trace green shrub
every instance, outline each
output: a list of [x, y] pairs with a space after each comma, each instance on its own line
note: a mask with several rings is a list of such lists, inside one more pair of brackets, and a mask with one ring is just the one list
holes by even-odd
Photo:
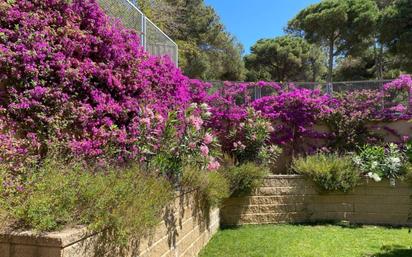
[[410, 139], [405, 145], [405, 155], [407, 159], [408, 162], [411, 163], [412, 163], [412, 142]]
[[225, 177], [217, 172], [211, 172], [201, 171], [198, 169], [191, 167], [185, 167], [183, 172], [182, 181], [182, 186], [184, 190], [196, 190], [201, 198], [200, 200], [208, 206], [206, 207], [216, 207], [220, 205], [225, 198], [229, 197], [229, 184]]
[[354, 165], [350, 156], [342, 156], [335, 154], [330, 154], [319, 153], [305, 157], [300, 157], [293, 160], [292, 168], [296, 173], [306, 175], [313, 179], [313, 180], [318, 186], [327, 191], [340, 191], [347, 192], [355, 187], [360, 182], [360, 172]]
[[92, 231], [108, 231], [114, 240], [119, 243], [124, 243], [128, 238], [142, 236], [161, 221], [164, 208], [174, 198], [170, 183], [159, 177], [144, 176], [138, 167], [127, 167], [119, 169], [115, 168], [94, 174], [84, 171], [83, 167], [74, 165], [66, 166], [52, 162], [48, 162], [27, 180], [26, 187], [20, 192], [9, 193], [4, 186], [0, 185], [0, 209], [7, 214], [8, 220], [17, 223], [21, 226], [39, 231], [47, 231], [59, 229], [66, 225], [88, 225]]
[[231, 196], [239, 196], [248, 194], [254, 189], [261, 186], [264, 177], [269, 173], [268, 168], [264, 166], [260, 166], [253, 163], [248, 163], [237, 166], [232, 166], [226, 167], [220, 170], [220, 173], [229, 181], [230, 187]]

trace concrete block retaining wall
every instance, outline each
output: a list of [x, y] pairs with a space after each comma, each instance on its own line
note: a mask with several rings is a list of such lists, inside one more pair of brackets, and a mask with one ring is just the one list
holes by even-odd
[[294, 223], [325, 221], [348, 221], [352, 223], [412, 226], [412, 186], [404, 182], [398, 181], [395, 187], [390, 186], [389, 181], [383, 181], [378, 183], [365, 179], [362, 184], [349, 193], [322, 193], [312, 181], [302, 176], [292, 175], [274, 175], [266, 178], [263, 186], [256, 190], [249, 196], [233, 198], [226, 200], [219, 213], [219, 209], [206, 211], [199, 208], [194, 193], [179, 196], [165, 213], [164, 219], [150, 236], [131, 244], [126, 253], [118, 254], [109, 253], [103, 246], [100, 234], [91, 235], [83, 228], [74, 228], [42, 235], [37, 235], [31, 232], [0, 233], [0, 257], [65, 257], [134, 256], [154, 257], [169, 256], [196, 256], [219, 228], [219, 222], [224, 225], [259, 224]]
[[177, 197], [175, 202], [171, 205], [165, 213], [164, 219], [150, 235], [137, 243], [131, 243], [126, 252], [120, 253], [115, 253], [113, 249], [105, 249], [104, 244], [108, 242], [101, 239], [99, 234], [92, 235], [83, 228], [73, 228], [58, 232], [47, 233], [42, 235], [38, 235], [30, 231], [7, 233], [0, 233], [0, 257], [70, 257], [131, 256], [153, 257], [168, 256], [180, 257], [187, 256], [196, 256], [207, 243], [219, 227], [219, 209], [207, 210], [201, 210], [196, 201], [194, 194], [187, 194], [182, 196]]
[[347, 194], [338, 192], [328, 193], [321, 193], [313, 182], [303, 176], [291, 175], [274, 175], [266, 178], [262, 187], [258, 189], [249, 196], [228, 199], [221, 210], [221, 223], [225, 225], [256, 224], [313, 222], [320, 221], [348, 221], [354, 223], [369, 224], [402, 225], [412, 226], [412, 186], [405, 182], [398, 181], [395, 187], [390, 186], [389, 181], [376, 182], [365, 179], [362, 184]]

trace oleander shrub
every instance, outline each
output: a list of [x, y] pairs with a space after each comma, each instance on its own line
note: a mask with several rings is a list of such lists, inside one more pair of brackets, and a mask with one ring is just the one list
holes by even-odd
[[230, 192], [231, 196], [238, 196], [247, 195], [251, 193], [255, 189], [262, 185], [264, 177], [269, 174], [269, 169], [265, 166], [258, 165], [255, 163], [250, 162], [236, 166], [227, 166], [218, 171], [229, 181], [230, 188]]
[[398, 179], [404, 175], [405, 171], [406, 162], [407, 162], [405, 155], [398, 145], [392, 143], [385, 146], [371, 145], [366, 145], [359, 149], [359, 153], [353, 158], [355, 163], [364, 174], [370, 177], [376, 181], [380, 181], [382, 178], [386, 178], [392, 180]]
[[298, 174], [306, 175], [314, 181], [322, 190], [329, 191], [338, 191], [347, 192], [354, 188], [359, 182], [361, 178], [361, 172], [354, 164], [350, 155], [341, 155], [333, 153], [317, 153], [309, 156], [294, 158], [292, 165], [292, 170]]
[[280, 148], [275, 146], [270, 147], [270, 136], [274, 129], [270, 121], [262, 117], [261, 112], [257, 112], [252, 108], [246, 108], [247, 115], [243, 121], [230, 129], [226, 139], [232, 143], [232, 146], [229, 152], [239, 164], [250, 162], [265, 163], [270, 163], [275, 162], [281, 151]]
[[17, 191], [11, 190], [0, 182], [0, 211], [7, 219], [9, 226], [15, 226], [42, 231], [50, 231], [73, 225], [87, 225], [90, 230], [98, 232], [109, 231], [116, 243], [125, 243], [127, 239], [140, 237], [145, 235], [160, 222], [165, 207], [173, 198], [173, 191], [170, 183], [161, 177], [155, 177], [151, 175], [142, 173], [138, 166], [117, 167], [94, 173], [85, 171], [84, 166], [78, 164], [68, 165], [53, 161], [48, 161], [43, 166], [29, 177], [25, 187]]

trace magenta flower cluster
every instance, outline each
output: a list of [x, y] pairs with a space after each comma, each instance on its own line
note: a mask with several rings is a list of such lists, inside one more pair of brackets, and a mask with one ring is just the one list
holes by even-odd
[[[241, 83], [225, 82], [222, 88], [207, 96], [203, 96], [200, 100], [208, 102], [211, 106], [212, 115], [211, 122], [206, 125], [212, 128], [218, 136], [225, 152], [236, 152], [234, 145], [240, 143], [233, 141], [234, 136], [229, 133], [234, 128], [240, 128], [247, 117], [247, 108], [252, 107], [257, 111], [261, 112], [265, 118], [272, 122], [274, 129], [270, 136], [269, 144], [283, 145], [293, 151], [317, 147], [317, 143], [304, 147], [303, 142], [307, 142], [311, 139], [333, 140], [337, 135], [334, 131], [321, 132], [315, 127], [331, 119], [343, 119], [349, 122], [361, 121], [362, 125], [371, 120], [384, 120], [389, 121], [401, 119], [410, 119], [412, 115], [411, 109], [403, 103], [397, 103], [399, 96], [406, 92], [407, 100], [410, 101], [411, 76], [405, 75], [385, 85], [382, 89], [372, 90], [362, 90], [342, 93], [332, 96], [325, 94], [318, 90], [310, 90], [289, 85], [286, 89], [275, 83]], [[253, 90], [257, 85], [272, 93], [271, 95], [252, 101]], [[388, 100], [388, 93], [394, 95]], [[210, 85], [202, 85], [209, 90]], [[197, 91], [196, 95], [200, 95]]]
[[65, 141], [74, 153], [89, 156], [101, 155], [107, 145], [115, 145], [123, 156], [134, 157], [140, 152], [136, 144], [142, 125], [148, 125], [152, 112], [157, 114], [157, 126], [151, 129], [161, 131], [169, 110], [184, 110], [190, 99], [188, 88], [189, 82], [168, 58], [154, 58], [145, 53], [140, 45], [139, 36], [136, 32], [124, 28], [120, 23], [108, 18], [99, 7], [95, 0], [49, 0], [45, 1], [29, 0], [1, 1], [0, 6], [0, 83], [4, 88], [5, 100], [0, 103], [0, 107], [7, 109], [7, 114], [21, 131], [19, 133], [27, 136], [32, 133], [45, 142], [52, 140]]
[[384, 97], [390, 100], [397, 99], [402, 98], [404, 99], [400, 99], [400, 102], [393, 104], [389, 104], [386, 108], [390, 115], [391, 112], [399, 113], [403, 113], [408, 112], [412, 106], [412, 77], [409, 75], [402, 75], [397, 79], [384, 85], [383, 88]]

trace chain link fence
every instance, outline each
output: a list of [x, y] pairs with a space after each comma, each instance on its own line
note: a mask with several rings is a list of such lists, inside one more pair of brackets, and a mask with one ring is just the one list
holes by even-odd
[[[312, 90], [317, 89], [321, 90], [323, 92], [332, 94], [333, 93], [361, 90], [378, 90], [382, 89], [383, 85], [393, 80], [373, 80], [371, 81], [356, 81], [334, 82], [331, 84], [324, 82], [296, 82], [278, 83], [281, 87], [286, 89], [292, 85], [303, 88], [312, 89]], [[275, 93], [274, 89], [270, 87], [262, 87], [256, 86], [249, 89], [250, 96], [253, 100], [258, 99], [265, 96], [269, 96]], [[211, 91], [213, 92], [224, 87], [224, 81], [207, 81], [213, 85]], [[243, 82], [233, 82], [236, 83], [245, 83]]]
[[[391, 80], [375, 80], [371, 81], [358, 81], [336, 82], [331, 84], [325, 83], [300, 82], [288, 83], [278, 83], [281, 87], [285, 89], [289, 88], [292, 84], [297, 87], [305, 88], [315, 90], [313, 89], [318, 89], [325, 93], [332, 94], [336, 93], [363, 90], [369, 90], [380, 91], [386, 83], [393, 81]], [[245, 94], [236, 96], [236, 102], [241, 103], [245, 103], [249, 101], [253, 101], [260, 98], [276, 94], [276, 90], [269, 86], [253, 86], [248, 88]], [[400, 91], [385, 96], [379, 104], [384, 108], [397, 106], [399, 104], [408, 107], [412, 112], [411, 99], [412, 95], [408, 92], [400, 90]], [[208, 81], [212, 84], [211, 93], [218, 91], [225, 90], [225, 82], [221, 81]], [[243, 83], [241, 82], [229, 82], [232, 83]]]
[[141, 33], [141, 43], [145, 50], [152, 55], [161, 57], [162, 56], [169, 56], [172, 61], [178, 66], [178, 45], [160, 29], [137, 8], [135, 1], [123, 0], [97, 0], [102, 9], [110, 16], [120, 20], [125, 27], [136, 30], [136, 31]]

